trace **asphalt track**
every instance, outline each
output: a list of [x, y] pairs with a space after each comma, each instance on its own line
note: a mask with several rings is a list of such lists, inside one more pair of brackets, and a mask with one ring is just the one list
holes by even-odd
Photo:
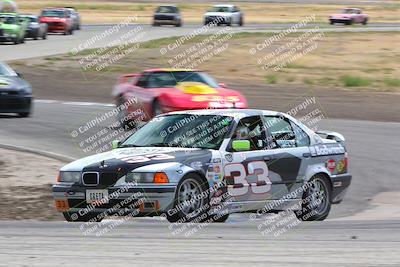
[[[373, 216], [365, 220], [359, 220], [359, 213], [374, 208], [369, 202], [380, 192], [400, 191], [400, 182], [397, 169], [399, 164], [398, 157], [400, 153], [399, 141], [400, 123], [395, 123], [347, 120], [325, 120], [320, 123], [320, 128], [338, 131], [346, 135], [350, 157], [350, 167], [354, 179], [343, 203], [334, 207], [327, 221], [302, 223], [278, 235], [270, 234], [263, 236], [258, 228], [264, 217], [251, 222], [246, 215], [234, 215], [224, 224], [209, 225], [189, 236], [172, 234], [168, 223], [159, 219], [135, 219], [119, 226], [100, 237], [93, 235], [85, 236], [79, 228], [79, 224], [69, 224], [64, 222], [0, 221], [0, 266], [160, 266], [247, 266], [400, 266], [400, 220], [389, 220], [390, 216]], [[110, 105], [95, 105], [87, 103], [61, 103], [49, 101], [40, 101], [35, 103], [34, 117], [21, 119], [8, 115], [0, 115], [0, 143], [42, 150], [75, 158], [85, 155], [70, 133], [88, 120], [111, 109]], [[96, 31], [100, 32], [107, 26], [94, 26], [73, 36], [51, 36], [48, 41], [31, 41], [21, 46], [1, 46], [0, 59], [5, 60], [18, 59], [67, 52]], [[167, 37], [177, 33], [175, 28], [151, 29], [149, 36], [154, 38]], [[194, 29], [189, 26], [178, 30], [183, 34]], [[332, 29], [342, 30], [347, 28], [339, 26]], [[387, 30], [387, 26], [375, 26]], [[398, 30], [398, 26], [389, 27]], [[393, 212], [398, 212], [398, 205]]]
[[[112, 28], [115, 25], [89, 25], [83, 26], [81, 31], [75, 31], [72, 36], [67, 36], [56, 34], [49, 34], [48, 40], [27, 40], [25, 44], [17, 45], [7, 44], [9, 45], [0, 45], [0, 60], [4, 61], [19, 60], [36, 57], [47, 56], [58, 54], [62, 54], [70, 52], [86, 42], [93, 36], [97, 36]], [[144, 34], [140, 41], [145, 41], [168, 37], [179, 36], [190, 34], [203, 25], [197, 25], [189, 24], [179, 28], [169, 26], [159, 27], [154, 27], [147, 25], [133, 24], [129, 26], [120, 28], [118, 32], [100, 39], [89, 47], [94, 48], [103, 47], [110, 44], [114, 40], [130, 31], [135, 27], [139, 26], [142, 27]], [[335, 25], [331, 26], [327, 24], [309, 24], [303, 29], [299, 29], [299, 32], [304, 31], [308, 28], [320, 27], [324, 32], [357, 32], [380, 31], [400, 31], [400, 23], [371, 23], [366, 26], [355, 25], [351, 26]], [[249, 24], [242, 27], [232, 27], [233, 32], [270, 32], [275, 33], [285, 29], [289, 28], [294, 24]], [[221, 29], [219, 27], [212, 27], [204, 34], [211, 34]]]

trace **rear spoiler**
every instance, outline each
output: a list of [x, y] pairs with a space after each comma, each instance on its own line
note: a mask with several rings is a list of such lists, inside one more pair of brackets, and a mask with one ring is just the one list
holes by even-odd
[[129, 80], [133, 80], [132, 79], [137, 77], [141, 75], [140, 74], [136, 74], [136, 73], [134, 74], [127, 74], [123, 75], [118, 78], [118, 82], [119, 84], [123, 83], [127, 83]]
[[316, 134], [317, 134], [321, 137], [325, 139], [335, 140], [336, 141], [340, 143], [344, 143], [345, 141], [345, 139], [343, 135], [339, 133], [331, 131], [317, 131]]

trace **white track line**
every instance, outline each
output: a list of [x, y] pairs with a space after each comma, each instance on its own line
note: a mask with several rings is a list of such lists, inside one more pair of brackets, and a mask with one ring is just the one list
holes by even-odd
[[114, 104], [106, 103], [87, 102], [68, 101], [51, 100], [41, 99], [35, 99], [34, 101], [35, 103], [50, 104], [60, 104], [64, 105], [83, 106], [96, 106], [111, 107], [115, 107], [115, 105]]

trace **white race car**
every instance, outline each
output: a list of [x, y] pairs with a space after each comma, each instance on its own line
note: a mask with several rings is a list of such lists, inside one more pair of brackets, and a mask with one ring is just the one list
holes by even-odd
[[244, 23], [244, 16], [243, 12], [239, 10], [239, 8], [233, 5], [215, 5], [209, 10], [204, 14], [204, 25], [211, 24], [211, 23], [217, 25], [226, 24], [224, 25], [230, 26], [233, 24], [238, 24], [236, 25], [242, 26]]
[[61, 169], [57, 184], [52, 187], [57, 209], [62, 212], [68, 221], [99, 221], [110, 214], [137, 216], [155, 216], [164, 215], [171, 222], [202, 221], [207, 220], [224, 222], [232, 212], [256, 212], [260, 214], [293, 209], [300, 220], [323, 220], [328, 216], [331, 204], [340, 203], [351, 181], [347, 166], [347, 156], [342, 135], [334, 132], [315, 133], [292, 117], [280, 112], [245, 109], [241, 110], [221, 110], [200, 110], [173, 112], [157, 116], [123, 142], [113, 142], [113, 150], [74, 161]]

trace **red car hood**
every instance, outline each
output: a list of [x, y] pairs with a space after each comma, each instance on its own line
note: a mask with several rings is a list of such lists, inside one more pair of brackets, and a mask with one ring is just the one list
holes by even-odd
[[64, 22], [65, 20], [65, 18], [55, 17], [42, 17], [40, 20], [40, 21], [45, 23], [48, 22]]
[[212, 108], [210, 107], [219, 108], [229, 108], [233, 107], [240, 108], [247, 108], [247, 100], [237, 91], [225, 88], [212, 88], [204, 84], [192, 83], [184, 83], [173, 88], [160, 88], [156, 90], [159, 92], [159, 98], [164, 107], [170, 107], [176, 109], [183, 109]]

